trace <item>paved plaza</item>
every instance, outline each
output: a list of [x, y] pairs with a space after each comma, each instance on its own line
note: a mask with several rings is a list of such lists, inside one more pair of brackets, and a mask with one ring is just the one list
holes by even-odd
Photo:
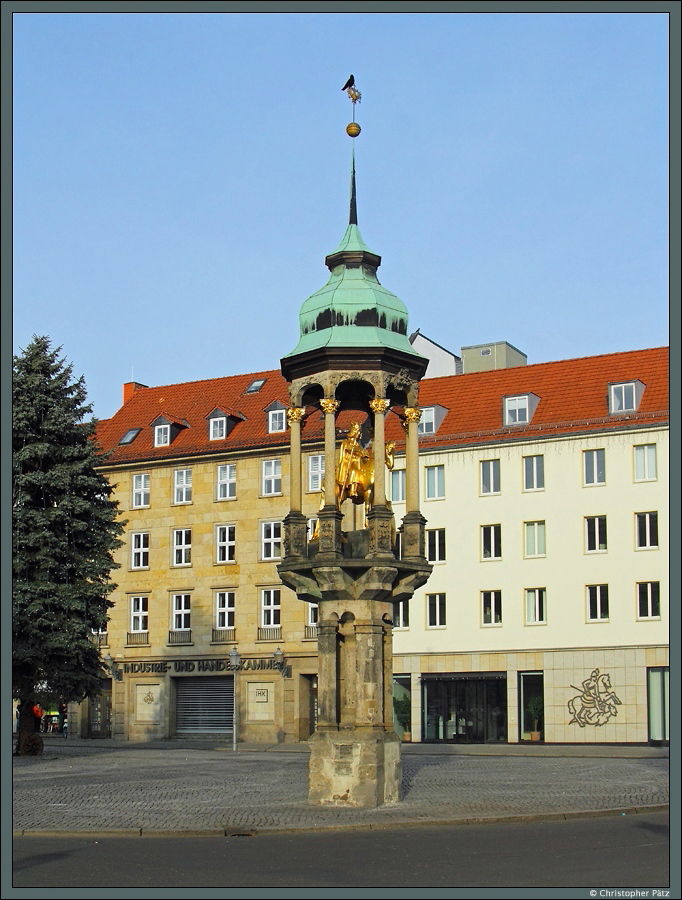
[[228, 742], [180, 742], [141, 744], [70, 740], [48, 736], [43, 757], [14, 757], [14, 833], [107, 834], [211, 834], [297, 830], [473, 822], [602, 814], [632, 813], [664, 809], [669, 799], [668, 750], [648, 747], [455, 747], [411, 744], [403, 747], [403, 802], [373, 810], [312, 806], [307, 803], [307, 745], [241, 745], [235, 754]]

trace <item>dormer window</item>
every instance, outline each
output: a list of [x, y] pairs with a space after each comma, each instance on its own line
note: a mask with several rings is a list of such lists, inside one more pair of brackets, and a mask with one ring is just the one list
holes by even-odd
[[527, 425], [531, 420], [539, 402], [539, 397], [531, 393], [527, 394], [505, 397], [504, 400], [504, 426]]
[[226, 417], [218, 417], [210, 419], [210, 440], [220, 440], [226, 438], [226, 427], [227, 421]]
[[609, 410], [610, 414], [615, 414], [631, 412], [635, 412], [639, 405], [644, 389], [644, 384], [637, 380], [629, 382], [610, 384], [609, 395]]
[[170, 424], [163, 424], [155, 426], [154, 446], [157, 447], [170, 445]]
[[176, 418], [167, 414], [162, 414], [155, 419], [151, 424], [154, 430], [154, 447], [161, 447], [169, 446], [183, 429], [188, 427], [188, 423], [183, 419]]
[[270, 410], [268, 413], [268, 433], [284, 432], [286, 429], [286, 412], [282, 408], [277, 410]]
[[433, 434], [435, 431], [435, 426], [434, 407], [422, 408], [422, 414], [418, 426], [418, 434]]

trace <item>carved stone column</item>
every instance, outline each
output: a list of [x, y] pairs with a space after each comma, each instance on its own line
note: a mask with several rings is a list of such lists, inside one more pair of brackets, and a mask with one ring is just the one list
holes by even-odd
[[324, 506], [319, 512], [319, 549], [318, 554], [323, 558], [336, 558], [341, 556], [341, 523], [343, 516], [336, 506], [336, 440], [335, 415], [339, 407], [339, 402], [333, 398], [324, 398], [319, 402], [325, 416], [324, 425], [324, 448], [325, 466], [324, 489]]
[[287, 417], [290, 429], [290, 510], [283, 522], [284, 526], [284, 557], [304, 558], [307, 554], [307, 520], [301, 511], [302, 507], [301, 448], [301, 423], [305, 415], [305, 408], [294, 407], [287, 410]]
[[385, 439], [384, 429], [385, 421], [385, 414], [389, 406], [389, 400], [378, 398], [369, 402], [374, 415], [373, 460], [374, 472], [373, 505], [367, 516], [369, 529], [369, 557], [389, 557], [393, 555], [392, 548], [393, 514], [386, 504], [386, 482]]
[[426, 521], [419, 511], [419, 464], [418, 441], [418, 425], [421, 418], [421, 410], [416, 407], [407, 407], [405, 411], [406, 443], [406, 514], [403, 520], [402, 556], [406, 559], [425, 560], [425, 527]]

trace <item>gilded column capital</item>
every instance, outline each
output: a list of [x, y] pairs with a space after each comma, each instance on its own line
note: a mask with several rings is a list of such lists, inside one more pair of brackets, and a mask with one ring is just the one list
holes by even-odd
[[324, 398], [320, 400], [320, 405], [322, 409], [325, 414], [335, 414], [339, 407], [339, 402], [333, 398]]
[[292, 407], [287, 409], [287, 418], [289, 425], [295, 422], [300, 423], [304, 417], [306, 412], [305, 408], [296, 407]]
[[413, 423], [419, 423], [422, 414], [422, 410], [417, 407], [406, 407], [404, 410], [404, 419], [406, 424]]
[[370, 401], [370, 408], [375, 414], [384, 413], [388, 410], [390, 404], [389, 400], [381, 398], [377, 398]]

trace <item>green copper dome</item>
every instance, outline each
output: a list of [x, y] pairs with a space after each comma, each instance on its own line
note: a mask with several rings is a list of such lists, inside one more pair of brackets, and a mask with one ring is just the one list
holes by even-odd
[[364, 242], [356, 224], [349, 224], [342, 240], [336, 250], [324, 259], [331, 272], [328, 282], [305, 301], [299, 315], [301, 340], [289, 356], [324, 347], [388, 347], [417, 356], [408, 339], [408, 313], [403, 302], [379, 283], [376, 271], [382, 259], [370, 250]]

